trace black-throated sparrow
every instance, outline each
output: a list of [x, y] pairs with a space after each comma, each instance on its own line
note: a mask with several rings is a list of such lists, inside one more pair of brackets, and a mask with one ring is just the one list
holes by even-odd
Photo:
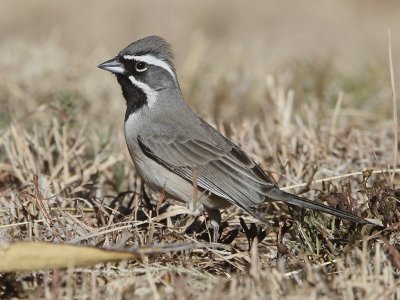
[[[162, 191], [169, 197], [188, 203], [191, 208], [199, 212], [204, 208], [207, 212], [214, 230], [213, 241], [217, 241], [221, 218], [219, 210], [233, 204], [266, 224], [268, 222], [256, 207], [265, 200], [277, 200], [292, 205], [324, 212], [355, 222], [366, 224], [370, 222], [347, 212], [332, 208], [280, 190], [273, 181], [254, 161], [250, 156], [194, 113], [184, 101], [172, 60], [172, 54], [168, 43], [162, 37], [150, 36], [132, 43], [124, 49], [114, 58], [99, 65], [99, 68], [115, 73], [127, 105], [125, 117], [125, 137], [130, 154], [137, 169], [144, 180], [155, 190]], [[198, 189], [198, 200], [194, 203], [193, 191], [195, 185]]]

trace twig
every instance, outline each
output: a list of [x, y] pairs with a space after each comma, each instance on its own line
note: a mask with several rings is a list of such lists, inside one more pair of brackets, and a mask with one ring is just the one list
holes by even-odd
[[336, 134], [336, 126], [339, 115], [341, 108], [343, 98], [343, 94], [344, 93], [340, 92], [335, 106], [334, 114], [332, 118], [332, 121], [330, 131], [329, 147], [331, 148], [333, 147], [335, 132]]
[[392, 55], [391, 46], [391, 33], [389, 29], [388, 32], [388, 38], [389, 58], [390, 74], [391, 82], [393, 106], [394, 129], [394, 152], [393, 172], [391, 176], [391, 182], [394, 183], [395, 172], [394, 170], [395, 170], [397, 166], [398, 144], [398, 128], [397, 107], [396, 92], [395, 85], [395, 81], [393, 67]]
[[[320, 179], [314, 180], [314, 183], [320, 183], [324, 181], [334, 180], [355, 176], [362, 175], [362, 171], [360, 172], [355, 172], [329, 177], [322, 178]], [[370, 173], [372, 174], [381, 174], [393, 172], [394, 173], [400, 173], [400, 168], [398, 168], [391, 170], [392, 169], [374, 170]], [[302, 187], [307, 185], [309, 183], [305, 182], [307, 183], [301, 183], [281, 188], [279, 189], [284, 190], [290, 190], [296, 188]]]

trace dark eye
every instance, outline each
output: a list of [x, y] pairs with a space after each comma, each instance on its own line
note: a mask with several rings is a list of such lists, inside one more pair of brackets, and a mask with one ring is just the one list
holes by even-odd
[[137, 61], [135, 64], [135, 68], [137, 72], [142, 72], [146, 70], [147, 70], [148, 65], [147, 64], [147, 63], [141, 61]]

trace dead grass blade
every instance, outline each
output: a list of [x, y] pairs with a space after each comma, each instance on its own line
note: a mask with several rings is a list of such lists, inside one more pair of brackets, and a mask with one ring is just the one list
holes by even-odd
[[212, 245], [192, 244], [175, 244], [137, 247], [129, 250], [105, 249], [94, 247], [42, 242], [15, 242], [0, 244], [0, 272], [13, 272], [63, 268], [89, 266], [99, 263], [112, 262], [131, 259], [137, 259], [145, 255], [151, 255], [172, 252], [209, 247], [213, 247]]
[[[388, 34], [388, 39], [389, 57], [390, 75], [391, 83], [392, 95], [393, 107], [394, 129], [394, 154], [393, 169], [396, 169], [397, 164], [398, 148], [398, 127], [397, 106], [397, 99], [395, 85], [395, 81], [393, 67], [392, 53], [391, 40], [391, 34], [389, 29]], [[391, 182], [394, 183], [395, 172], [394, 170], [391, 176]]]

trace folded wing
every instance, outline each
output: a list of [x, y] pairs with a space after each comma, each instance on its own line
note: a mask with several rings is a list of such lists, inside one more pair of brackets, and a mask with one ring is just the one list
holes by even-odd
[[197, 183], [199, 187], [225, 199], [262, 221], [266, 222], [266, 218], [258, 212], [257, 206], [266, 199], [280, 201], [297, 206], [321, 211], [360, 223], [369, 223], [363, 219], [346, 212], [338, 210], [280, 190], [275, 184], [272, 178], [265, 173], [244, 151], [232, 143], [223, 149], [202, 140], [181, 136], [166, 139], [154, 136], [139, 136], [138, 141], [142, 151], [149, 157], [176, 174], [193, 183], [193, 176], [196, 172]]

